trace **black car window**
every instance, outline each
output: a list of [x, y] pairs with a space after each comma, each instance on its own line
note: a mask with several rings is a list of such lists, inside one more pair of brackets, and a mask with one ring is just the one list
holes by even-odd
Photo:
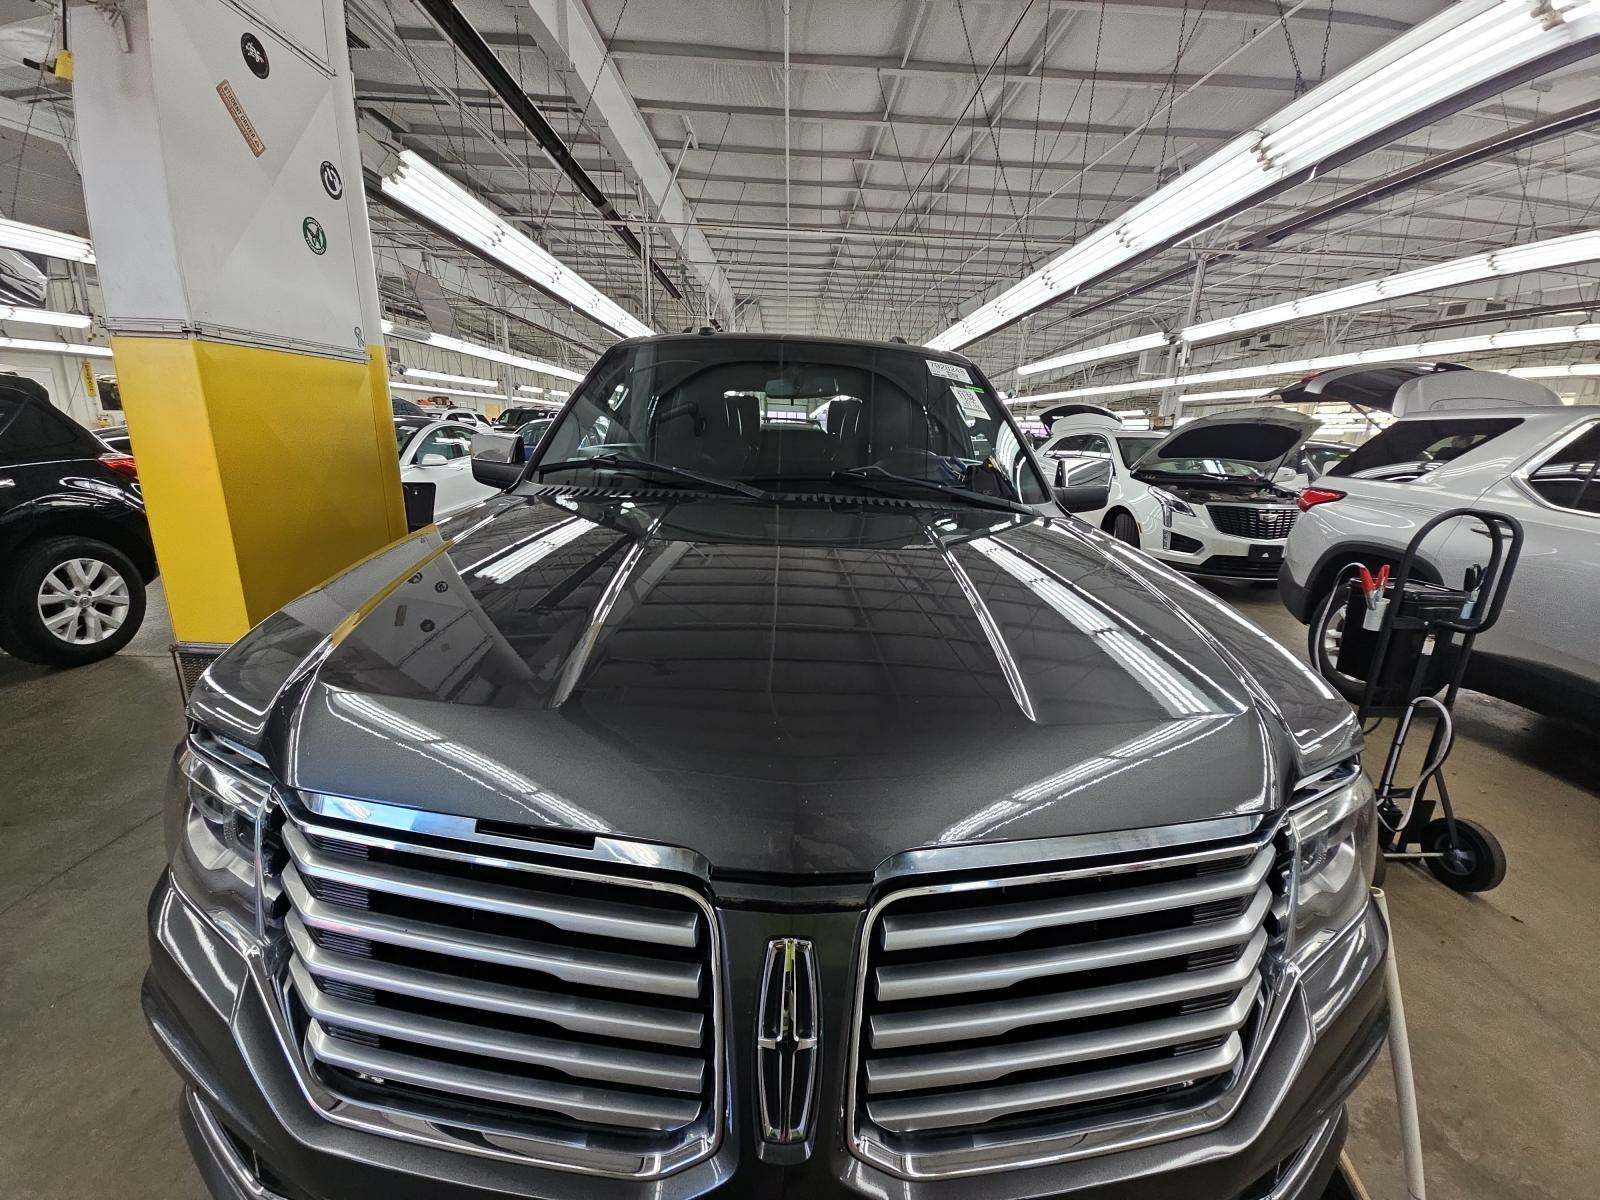
[[[1049, 498], [999, 397], [968, 367], [928, 357], [913, 350], [846, 343], [787, 341], [752, 338], [696, 338], [642, 343], [614, 350], [593, 372], [547, 440], [539, 461], [551, 464], [607, 454], [652, 461], [773, 490], [854, 497], [875, 489], [840, 473], [865, 469], [1038, 505]], [[623, 485], [640, 469], [601, 466], [592, 480], [564, 472], [550, 480]]]
[[28, 400], [0, 392], [0, 464], [11, 465], [97, 457], [105, 449], [92, 436], [46, 403]]
[[1588, 431], [1561, 449], [1532, 473], [1527, 483], [1545, 500], [1560, 507], [1591, 513], [1600, 514], [1600, 441], [1600, 422], [1590, 426]]
[[1520, 424], [1519, 418], [1450, 417], [1434, 419], [1404, 420], [1397, 422], [1364, 444], [1328, 471], [1328, 475], [1342, 477], [1360, 476], [1369, 471], [1383, 471], [1413, 463], [1420, 474], [1455, 459]]

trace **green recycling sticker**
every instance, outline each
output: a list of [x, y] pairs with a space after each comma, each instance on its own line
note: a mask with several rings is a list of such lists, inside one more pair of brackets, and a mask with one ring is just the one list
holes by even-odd
[[328, 243], [325, 231], [318, 220], [308, 215], [302, 222], [302, 231], [304, 239], [308, 247], [314, 254], [321, 255], [325, 253]]

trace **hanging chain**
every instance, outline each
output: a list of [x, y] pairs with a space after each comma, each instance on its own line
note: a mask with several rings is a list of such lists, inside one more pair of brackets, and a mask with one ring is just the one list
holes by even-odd
[[1278, 14], [1278, 20], [1284, 35], [1294, 73], [1294, 96], [1299, 97], [1306, 89], [1306, 84], [1287, 22], [1288, 18], [1282, 0], [1273, 0]]

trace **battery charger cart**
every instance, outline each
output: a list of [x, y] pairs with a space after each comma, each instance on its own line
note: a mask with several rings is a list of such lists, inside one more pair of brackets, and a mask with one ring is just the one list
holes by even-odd
[[[1459, 507], [1437, 515], [1417, 529], [1392, 576], [1380, 573], [1376, 579], [1358, 564], [1345, 569], [1348, 594], [1336, 665], [1340, 672], [1366, 681], [1357, 716], [1365, 729], [1368, 722], [1397, 717], [1397, 729], [1376, 788], [1383, 855], [1389, 861], [1422, 861], [1442, 883], [1462, 893], [1491, 890], [1503, 880], [1507, 861], [1498, 839], [1481, 824], [1455, 816], [1443, 770], [1454, 740], [1453, 708], [1477, 635], [1492, 627], [1501, 613], [1523, 543], [1523, 527], [1509, 514]], [[1455, 536], [1484, 536], [1487, 560], [1467, 569], [1460, 589], [1443, 586], [1414, 577], [1419, 550], [1427, 536], [1443, 523], [1460, 517], [1470, 521]], [[1434, 720], [1424, 763], [1413, 785], [1395, 783], [1402, 751], [1419, 714]], [[1431, 783], [1438, 800], [1426, 795]]]

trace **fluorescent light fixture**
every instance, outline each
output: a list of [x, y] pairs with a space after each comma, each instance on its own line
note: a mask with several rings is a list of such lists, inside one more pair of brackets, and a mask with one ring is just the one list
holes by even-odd
[[504, 394], [488, 393], [441, 386], [413, 384], [390, 380], [389, 387], [393, 390], [413, 391], [431, 395], [447, 395], [469, 397], [491, 400], [505, 400]]
[[405, 377], [432, 380], [447, 383], [453, 383], [484, 388], [499, 388], [501, 385], [499, 380], [458, 375], [411, 367], [404, 367], [402, 373]]
[[1514, 274], [1600, 261], [1600, 231], [1588, 231], [1468, 256], [1263, 307], [1185, 328], [1179, 335], [1187, 342], [1198, 342], [1288, 323], [1299, 319], [1368, 306], [1378, 302]]
[[1019, 366], [1016, 371], [1020, 375], [1027, 375], [1137, 354], [1146, 350], [1169, 345], [1169, 337], [1164, 333], [1158, 332], [1113, 343], [1107, 344], [1046, 359]]
[[1202, 403], [1263, 397], [1271, 394], [1273, 388], [1256, 388], [1252, 389], [1238, 389], [1199, 393], [1185, 393], [1181, 398], [1184, 403]]
[[94, 345], [4, 337], [0, 337], [0, 349], [65, 354], [84, 357], [111, 358], [112, 354], [111, 348]]
[[1600, 376], [1600, 363], [1550, 365], [1513, 368], [1504, 373], [1521, 378], [1563, 378]]
[[437, 168], [411, 150], [401, 150], [395, 171], [380, 181], [383, 193], [407, 208], [458, 237], [524, 279], [561, 300], [625, 338], [651, 335], [654, 331], [586, 281]]
[[579, 372], [444, 334], [434, 333], [425, 334], [400, 327], [385, 319], [382, 323], [383, 334], [517, 368], [577, 382], [585, 377]]
[[95, 260], [90, 242], [85, 238], [14, 220], [0, 219], [0, 247], [52, 257], [93, 264]]
[[87, 329], [93, 321], [88, 315], [27, 307], [0, 305], [0, 321], [5, 321], [52, 326], [62, 328]]
[[1600, 0], [1460, 0], [1432, 18], [1417, 25], [1236, 138], [1104, 226], [1087, 235], [1026, 278], [957, 321], [926, 343], [932, 349], [953, 351], [1151, 251], [1173, 243], [1209, 225], [1226, 212], [1378, 134], [1486, 82], [1600, 34]]
[[1571, 326], [1513, 330], [1495, 334], [1386, 347], [1306, 359], [1205, 372], [1184, 376], [1080, 388], [1028, 397], [1029, 402], [1123, 395], [1204, 384], [1285, 375], [1304, 375], [1343, 366], [1410, 360], [1446, 360], [1471, 354], [1600, 341], [1600, 322]]
[[546, 395], [558, 400], [564, 400], [572, 394], [569, 391], [549, 390]]
[[518, 393], [530, 395], [541, 395], [545, 392], [544, 388], [531, 385], [518, 385], [516, 389]]

